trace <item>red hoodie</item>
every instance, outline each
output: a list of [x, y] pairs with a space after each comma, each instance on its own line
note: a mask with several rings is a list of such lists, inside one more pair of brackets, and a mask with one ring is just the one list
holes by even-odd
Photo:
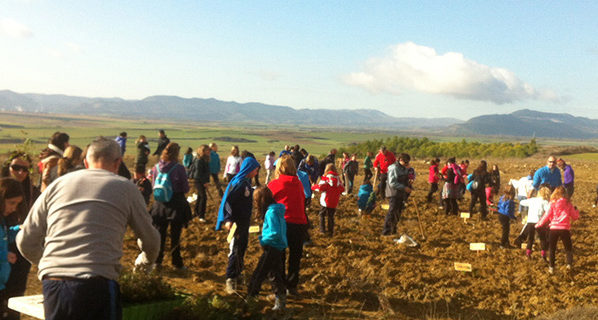
[[379, 167], [380, 169], [380, 173], [387, 173], [388, 171], [388, 167], [394, 163], [395, 163], [396, 159], [394, 153], [390, 151], [386, 150], [386, 153], [380, 152], [379, 152], [375, 158], [373, 165], [375, 167]]
[[307, 224], [307, 220], [304, 208], [305, 202], [305, 196], [302, 184], [297, 176], [290, 176], [281, 174], [278, 179], [273, 180], [267, 185], [273, 194], [274, 198], [277, 202], [285, 205], [285, 219], [287, 223], [298, 224]]
[[569, 201], [564, 198], [562, 198], [557, 200], [550, 203], [550, 207], [547, 212], [536, 225], [536, 229], [544, 225], [548, 222], [551, 230], [570, 230], [572, 220], [577, 220], [579, 217], [579, 213]]
[[341, 193], [345, 190], [341, 182], [337, 173], [333, 171], [328, 171], [325, 175], [321, 177], [319, 184], [312, 187], [312, 190], [316, 190], [322, 192], [320, 200], [320, 204], [324, 207], [331, 208], [333, 209], [337, 207]]

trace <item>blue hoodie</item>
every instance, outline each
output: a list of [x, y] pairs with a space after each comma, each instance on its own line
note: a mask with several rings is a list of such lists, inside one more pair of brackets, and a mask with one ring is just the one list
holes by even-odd
[[126, 150], [126, 145], [127, 137], [117, 136], [115, 139], [115, 140], [119, 145], [121, 149], [121, 155], [124, 155]]
[[277, 203], [269, 206], [266, 211], [262, 230], [262, 234], [259, 238], [261, 246], [270, 246], [279, 250], [283, 250], [288, 247], [287, 237], [286, 235], [287, 231], [286, 222], [284, 217], [285, 211], [285, 205]]
[[504, 200], [504, 196], [501, 196], [497, 206], [497, 210], [500, 214], [505, 215], [512, 219], [516, 219], [515, 214], [514, 216], [515, 208], [515, 204], [513, 200]]
[[221, 166], [220, 159], [218, 153], [212, 150], [211, 149], [210, 157], [210, 161], [209, 166], [211, 175], [212, 174], [217, 174], [220, 172]]
[[20, 230], [19, 225], [8, 228], [3, 224], [0, 227], [0, 290], [4, 290], [6, 282], [8, 281], [11, 270], [11, 266], [7, 259], [8, 249], [8, 243], [14, 243], [17, 232]]
[[298, 172], [297, 170], [297, 175], [302, 184], [304, 190], [304, 194], [306, 199], [311, 199], [312, 195], [311, 185], [308, 173], [300, 170]]
[[255, 169], [261, 167], [255, 158], [247, 157], [243, 162], [239, 171], [230, 182], [227, 187], [223, 196], [219, 209], [215, 230], [221, 230], [222, 224], [227, 221], [235, 222], [238, 228], [248, 228], [250, 223], [253, 201], [252, 195], [253, 191], [250, 180], [246, 176]]
[[361, 184], [358, 194], [358, 208], [364, 210], [369, 210], [373, 208], [373, 203], [369, 203], [369, 208], [368, 205], [368, 201], [370, 197], [373, 192], [373, 186], [370, 184], [363, 184], [362, 186]]

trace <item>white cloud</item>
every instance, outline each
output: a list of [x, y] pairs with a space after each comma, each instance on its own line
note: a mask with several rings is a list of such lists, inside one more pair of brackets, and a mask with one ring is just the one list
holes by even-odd
[[32, 31], [25, 25], [13, 19], [7, 18], [2, 18], [0, 21], [0, 35], [5, 35], [9, 37], [16, 38], [28, 38], [33, 36]]
[[364, 71], [352, 73], [344, 77], [344, 82], [351, 85], [361, 87], [375, 93], [383, 92], [398, 95], [407, 90], [414, 90], [427, 93], [446, 95], [460, 99], [486, 101], [501, 104], [530, 99], [551, 100], [559, 100], [558, 95], [550, 90], [539, 90], [522, 81], [512, 72], [506, 69], [487, 66], [466, 58], [461, 53], [450, 52], [440, 55], [432, 48], [421, 46], [411, 42], [407, 42], [392, 46], [389, 54], [383, 57], [370, 58], [366, 62]]
[[65, 45], [70, 51], [74, 53], [79, 54], [83, 53], [82, 47], [79, 45], [75, 43], [71, 42], [66, 42]]

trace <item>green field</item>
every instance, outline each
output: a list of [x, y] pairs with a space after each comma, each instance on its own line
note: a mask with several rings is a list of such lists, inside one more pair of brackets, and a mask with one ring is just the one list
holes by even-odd
[[148, 139], [152, 150], [156, 147], [157, 129], [164, 129], [171, 141], [179, 143], [184, 151], [188, 147], [196, 148], [203, 144], [215, 142], [220, 146], [220, 153], [225, 155], [232, 145], [238, 145], [241, 150], [248, 150], [261, 157], [271, 151], [279, 152], [285, 144], [299, 144], [313, 154], [319, 155], [327, 153], [331, 148], [376, 138], [384, 138], [397, 134], [390, 132], [381, 133], [370, 131], [339, 131], [332, 129], [318, 129], [296, 126], [289, 127], [245, 124], [204, 123], [156, 121], [146, 120], [138, 121], [118, 119], [63, 115], [28, 114], [0, 113], [0, 154], [4, 154], [28, 138], [33, 141], [31, 151], [35, 154], [45, 147], [49, 136], [58, 130], [70, 134], [72, 144], [82, 147], [86, 146], [96, 136], [115, 137], [120, 131], [128, 132], [127, 155], [133, 155], [135, 149], [134, 142], [139, 135], [145, 135]]

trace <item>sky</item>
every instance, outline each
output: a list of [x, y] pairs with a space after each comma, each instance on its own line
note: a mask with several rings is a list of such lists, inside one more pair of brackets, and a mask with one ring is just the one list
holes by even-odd
[[465, 119], [484, 114], [512, 112], [523, 108], [598, 118], [598, 2], [592, 1], [318, 1], [178, 1], [129, 0], [125, 1], [51, 0], [1, 0], [0, 5], [0, 90], [8, 89], [21, 93], [40, 93], [139, 99], [154, 95], [175, 95], [187, 98], [198, 97], [240, 102], [258, 102], [296, 108], [375, 109], [397, 117], [449, 117]]

